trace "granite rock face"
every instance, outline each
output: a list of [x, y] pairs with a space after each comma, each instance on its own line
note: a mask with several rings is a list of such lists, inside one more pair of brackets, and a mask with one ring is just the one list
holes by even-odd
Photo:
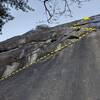
[[[37, 30], [32, 30], [20, 36], [17, 36], [2, 42], [0, 42], [0, 77], [9, 77], [3, 80], [0, 80], [0, 100], [100, 100], [100, 15], [96, 15], [91, 17], [91, 20], [87, 21], [80, 20], [65, 24], [54, 27], [40, 28], [40, 27], [35, 29]], [[73, 45], [65, 48], [60, 51], [59, 50], [63, 47], [61, 46], [79, 39], [79, 34], [85, 32], [84, 28], [88, 28], [92, 27], [96, 29], [97, 30], [89, 32], [89, 34], [73, 44]], [[72, 24], [73, 25], [77, 23], [79, 23], [82, 28], [83, 29], [77, 29], [77, 30], [72, 28]], [[49, 55], [51, 57], [46, 58], [45, 55]], [[54, 51], [58, 51], [60, 52], [51, 53]], [[13, 75], [12, 73], [18, 72], [16, 71], [20, 72], [17, 73]], [[21, 69], [24, 69], [20, 71], [19, 70]]]

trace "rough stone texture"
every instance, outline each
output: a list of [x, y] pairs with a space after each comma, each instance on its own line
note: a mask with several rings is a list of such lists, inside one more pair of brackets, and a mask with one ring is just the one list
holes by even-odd
[[[55, 27], [49, 28], [46, 30], [32, 30], [20, 36], [17, 36], [7, 40], [0, 43], [0, 76], [6, 76], [10, 74], [20, 68], [23, 68], [28, 63], [31, 67], [21, 71], [15, 75], [5, 80], [1, 81], [0, 82], [0, 100], [100, 100], [100, 15], [97, 15], [90, 18], [93, 19], [87, 22], [84, 22], [81, 20], [66, 24], [60, 25]], [[82, 27], [94, 27], [98, 29], [87, 36], [83, 38], [79, 41], [70, 47], [64, 49], [48, 59], [42, 61], [37, 63], [38, 64], [32, 64], [35, 60], [54, 49], [58, 50], [61, 46], [60, 42], [67, 41], [65, 42], [73, 41], [72, 37], [68, 39], [70, 36], [79, 34], [83, 30], [76, 31], [69, 27], [77, 22], [78, 22], [80, 23]]]

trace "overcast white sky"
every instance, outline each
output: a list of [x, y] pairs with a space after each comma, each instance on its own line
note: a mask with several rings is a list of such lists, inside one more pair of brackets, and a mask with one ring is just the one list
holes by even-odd
[[[39, 0], [30, 0], [30, 4], [34, 9], [35, 7], [35, 12], [31, 12], [25, 13], [26, 12], [12, 10], [12, 15], [16, 18], [12, 21], [10, 21], [6, 24], [5, 25], [3, 28], [3, 33], [4, 34], [0, 35], [0, 41], [3, 41], [14, 36], [23, 34], [24, 33], [36, 27], [37, 25], [42, 24], [49, 24], [46, 21], [45, 12], [43, 8], [43, 5], [39, 2], [37, 1]], [[71, 7], [73, 15], [73, 17], [69, 17], [63, 16], [56, 21], [58, 22], [54, 22], [48, 25], [53, 26], [55, 26], [56, 25], [65, 23], [70, 22], [74, 20], [80, 19], [84, 17], [85, 16], [92, 16], [98, 14], [100, 14], [100, 0], [92, 0], [89, 2], [84, 2], [82, 6], [82, 8], [78, 8], [77, 5], [72, 5]]]

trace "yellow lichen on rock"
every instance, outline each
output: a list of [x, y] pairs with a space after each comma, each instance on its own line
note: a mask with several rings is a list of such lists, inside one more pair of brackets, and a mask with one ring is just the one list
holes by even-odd
[[84, 19], [82, 20], [86, 21], [90, 20], [90, 17], [86, 16], [82, 18]]

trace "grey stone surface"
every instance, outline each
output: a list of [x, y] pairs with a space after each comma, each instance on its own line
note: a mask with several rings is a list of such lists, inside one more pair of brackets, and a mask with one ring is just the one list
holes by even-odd
[[[87, 36], [83, 38], [79, 41], [73, 45], [57, 53], [49, 59], [39, 62], [36, 64], [29, 65], [32, 66], [28, 68], [5, 80], [1, 81], [0, 82], [0, 100], [100, 100], [100, 30], [98, 26], [99, 22], [95, 23], [93, 23], [95, 22], [91, 23], [92, 26], [97, 27], [97, 31], [95, 31], [91, 33]], [[71, 23], [67, 24], [66, 24], [54, 27], [47, 31], [47, 30], [43, 32], [40, 32], [36, 34], [35, 33], [31, 34], [31, 35], [27, 34], [22, 35], [21, 37], [25, 38], [28, 36], [30, 41], [27, 41], [19, 46], [20, 42], [16, 42], [16, 49], [12, 50], [13, 46], [8, 50], [0, 53], [0, 75], [2, 75], [2, 73], [8, 70], [4, 67], [8, 66], [13, 65], [11, 64], [17, 61], [18, 61], [19, 65], [18, 68], [22, 67], [29, 62], [36, 59], [36, 57], [40, 56], [45, 53], [55, 48], [56, 46], [58, 50], [60, 47], [59, 43], [66, 40], [68, 36], [64, 36], [64, 34], [70, 35], [74, 35], [76, 32], [72, 30], [68, 25], [71, 25]], [[56, 38], [56, 41], [50, 42], [45, 42], [49, 39], [52, 39], [52, 36], [51, 36], [53, 32], [58, 32], [58, 34]], [[92, 20], [94, 21], [97, 20], [96, 17], [100, 20], [100, 15], [98, 15], [91, 18], [96, 18]], [[38, 41], [35, 41], [35, 37], [31, 38], [32, 37], [30, 36], [34, 34], [37, 36]], [[5, 44], [1, 43], [0, 46], [1, 48], [1, 45], [6, 45], [6, 42], [8, 43], [9, 42], [5, 40]], [[37, 35], [40, 34], [43, 33], [44, 35], [41, 39], [41, 35]], [[85, 26], [90, 26], [90, 22], [89, 24], [82, 25]], [[80, 29], [77, 33], [77, 34], [82, 31]], [[15, 39], [14, 41], [20, 41]], [[10, 44], [12, 40], [11, 39], [9, 43]], [[72, 25], [74, 23], [76, 22], [72, 22]], [[47, 37], [46, 35], [48, 35], [48, 39]], [[48, 33], [50, 34], [45, 34]], [[7, 48], [6, 46], [4, 47]]]

